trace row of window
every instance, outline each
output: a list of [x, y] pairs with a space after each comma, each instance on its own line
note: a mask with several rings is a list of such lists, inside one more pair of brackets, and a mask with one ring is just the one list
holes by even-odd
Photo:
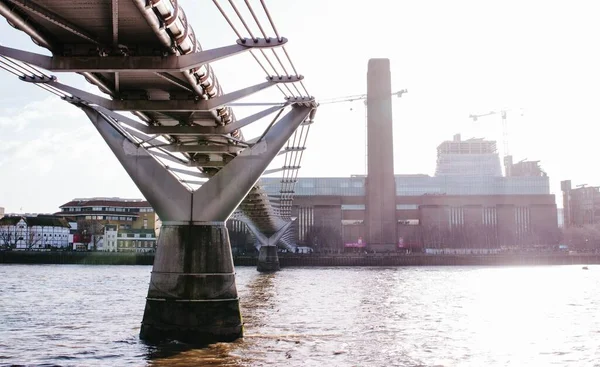
[[397, 204], [396, 206], [396, 210], [415, 210], [419, 208], [419, 205], [417, 204]]
[[98, 216], [88, 215], [84, 217], [87, 220], [112, 220], [129, 221], [133, 221], [134, 219], [133, 217], [117, 216]]
[[[364, 178], [330, 178], [325, 177], [321, 178], [298, 178], [296, 184], [289, 184], [284, 188], [287, 192], [290, 188], [297, 196], [318, 195], [332, 195], [355, 196], [364, 195]], [[272, 195], [279, 195], [283, 184], [280, 177], [269, 177], [267, 178], [261, 178], [260, 184], [266, 193]]]
[[155, 244], [155, 242], [151, 241], [119, 241], [118, 246], [118, 247], [131, 248], [153, 248]]
[[353, 205], [350, 204], [346, 205], [341, 205], [341, 210], [365, 210], [365, 205], [357, 204], [359, 205]]
[[154, 238], [154, 235], [149, 233], [145, 234], [133, 233], [129, 233], [125, 234], [120, 234], [119, 238], [120, 237], [133, 238]]
[[[505, 177], [483, 176], [466, 176], [464, 174], [460, 176], [444, 176], [432, 177], [424, 175], [420, 176], [399, 176], [395, 177], [396, 195], [401, 196], [418, 196], [435, 193], [451, 195], [498, 195], [507, 194], [516, 195], [549, 194], [549, 181], [547, 177]], [[359, 196], [365, 195], [364, 178], [300, 178], [292, 191], [298, 196], [322, 195]], [[282, 184], [280, 178], [262, 178], [260, 183], [266, 193], [270, 195], [280, 195]]]
[[115, 239], [118, 237], [119, 239], [126, 238], [155, 238], [155, 235], [151, 233], [141, 233], [143, 234], [137, 233], [120, 233], [117, 235], [115, 231], [108, 231], [106, 235], [107, 240], [108, 239]]
[[133, 208], [111, 207], [67, 207], [63, 209], [66, 212], [78, 212], [99, 211], [122, 212], [153, 212], [153, 208]]
[[12, 232], [9, 228], [8, 230], [0, 228], [0, 232], [9, 233], [14, 233], [14, 234], [18, 233], [21, 235], [29, 233], [37, 235], [39, 238], [43, 232], [45, 238], [46, 237], [65, 237], [67, 236], [66, 231], [63, 231], [63, 233], [58, 233], [51, 231], [49, 231], [53, 233], [44, 233], [44, 231], [38, 231], [32, 230], [28, 232], [26, 231], [17, 231], [13, 230]]

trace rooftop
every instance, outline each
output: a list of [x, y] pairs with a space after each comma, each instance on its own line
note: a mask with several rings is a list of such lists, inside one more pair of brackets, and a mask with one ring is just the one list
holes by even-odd
[[56, 227], [60, 227], [71, 228], [67, 221], [63, 218], [47, 215], [39, 215], [37, 216], [6, 216], [0, 219], [0, 225], [14, 225], [21, 221], [21, 220], [25, 220], [28, 226], [37, 226]]
[[152, 206], [145, 200], [139, 199], [124, 199], [116, 197], [105, 198], [101, 197], [95, 197], [93, 198], [77, 198], [70, 201], [60, 206], [60, 208], [69, 207], [85, 207], [89, 206], [106, 207], [121, 207], [148, 208]]
[[143, 199], [133, 199], [114, 197], [94, 197], [90, 198], [76, 198], [71, 201], [94, 201], [92, 200], [101, 201], [108, 201], [129, 202], [145, 202], [145, 200]]
[[471, 138], [463, 141], [460, 134], [454, 135], [453, 140], [448, 140], [441, 143], [437, 148], [438, 156], [448, 154], [496, 154], [497, 152], [496, 141], [490, 140], [486, 140], [483, 138]]

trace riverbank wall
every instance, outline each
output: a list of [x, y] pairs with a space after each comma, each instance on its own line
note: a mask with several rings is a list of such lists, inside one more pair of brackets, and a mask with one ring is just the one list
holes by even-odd
[[[298, 254], [279, 254], [280, 267], [374, 266], [519, 266], [542, 265], [600, 265], [600, 254], [560, 254], [506, 254], [484, 255], [465, 255], [389, 254], [364, 254], [358, 255], [342, 254], [338, 255]], [[0, 264], [70, 264], [93, 265], [152, 265], [154, 260], [154, 254], [134, 253], [78, 252], [41, 252], [8, 251], [0, 253]], [[234, 256], [234, 262], [236, 266], [256, 266], [258, 257], [250, 256]]]

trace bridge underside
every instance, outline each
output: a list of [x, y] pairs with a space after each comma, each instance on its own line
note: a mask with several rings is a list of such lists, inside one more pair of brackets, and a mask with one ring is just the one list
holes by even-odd
[[[284, 145], [298, 128], [312, 121], [316, 106], [314, 99], [306, 95], [287, 96], [281, 103], [241, 119], [236, 119], [230, 105], [243, 98], [273, 86], [302, 83], [302, 76], [273, 73], [264, 82], [224, 94], [209, 63], [241, 53], [281, 48], [288, 42], [284, 37], [240, 38], [228, 46], [203, 51], [181, 7], [171, 0], [90, 1], [84, 0], [0, 0], [0, 13], [16, 28], [28, 34], [36, 44], [49, 50], [51, 56], [0, 46], [0, 65], [8, 58], [22, 62], [20, 78], [59, 95], [66, 101], [84, 111], [163, 222], [140, 336], [149, 340], [169, 338], [198, 343], [232, 340], [243, 335], [228, 234], [224, 223], [236, 209], [242, 214], [262, 245], [273, 246], [287, 239], [286, 232], [290, 225], [291, 201], [274, 206], [257, 182], [274, 157], [304, 148]], [[100, 96], [60, 83], [53, 74], [60, 72], [77, 72], [106, 95]], [[272, 122], [258, 139], [245, 139], [240, 128], [271, 115]], [[131, 112], [136, 118], [129, 117], [118, 111]]]

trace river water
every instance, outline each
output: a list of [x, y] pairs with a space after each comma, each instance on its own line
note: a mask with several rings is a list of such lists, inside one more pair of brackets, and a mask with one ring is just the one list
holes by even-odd
[[176, 342], [154, 347], [145, 345], [138, 338], [151, 266], [7, 265], [0, 265], [0, 365], [91, 366], [476, 366], [600, 366], [600, 266], [591, 266], [587, 271], [578, 266], [532, 267], [418, 267], [379, 268], [288, 268], [274, 274], [264, 275], [249, 267], [237, 267], [237, 283], [245, 325], [245, 338], [235, 343], [221, 343], [197, 350]]

